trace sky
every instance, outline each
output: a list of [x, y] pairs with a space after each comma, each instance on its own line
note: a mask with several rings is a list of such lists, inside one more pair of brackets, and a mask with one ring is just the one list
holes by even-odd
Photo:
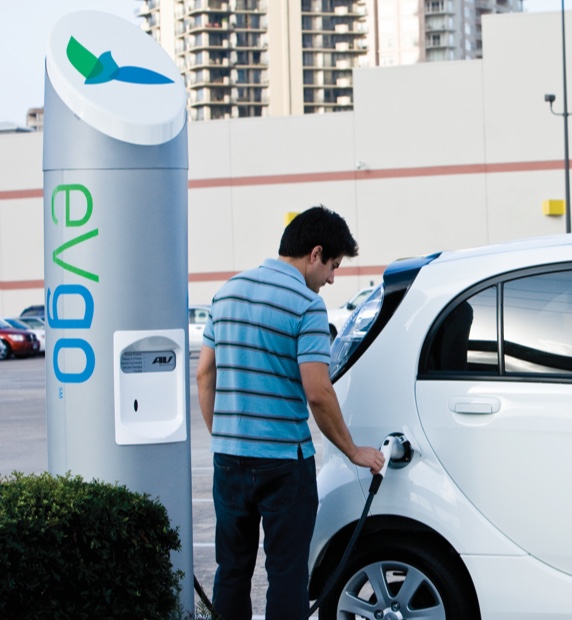
[[34, 107], [42, 107], [44, 94], [45, 59], [48, 39], [55, 24], [66, 14], [80, 10], [97, 10], [113, 14], [135, 23], [141, 23], [134, 15], [142, 3], [135, 0], [0, 0], [0, 90], [0, 122], [11, 122], [25, 127], [27, 109]]
[[[43, 106], [44, 73], [44, 64], [48, 38], [54, 25], [65, 14], [79, 10], [96, 10], [111, 13], [135, 23], [141, 23], [134, 15], [142, 3], [136, 0], [0, 0], [0, 93], [0, 122], [11, 122], [24, 127], [28, 108]], [[562, 0], [524, 0], [525, 11], [561, 11]], [[566, 10], [572, 10], [572, 2], [565, 3]]]

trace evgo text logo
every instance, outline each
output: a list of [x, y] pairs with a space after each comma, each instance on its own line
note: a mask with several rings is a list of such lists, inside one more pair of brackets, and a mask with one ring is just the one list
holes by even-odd
[[[65, 230], [76, 229], [78, 234], [52, 251], [52, 261], [58, 267], [81, 278], [81, 283], [67, 284], [60, 284], [52, 291], [48, 286], [46, 296], [47, 320], [50, 328], [61, 330], [74, 330], [77, 336], [58, 338], [54, 345], [53, 358], [54, 374], [61, 383], [82, 383], [88, 380], [94, 372], [96, 359], [94, 350], [89, 340], [94, 314], [94, 297], [89, 287], [99, 283], [99, 276], [76, 264], [68, 256], [72, 248], [79, 247], [98, 236], [99, 232], [97, 228], [91, 228], [89, 224], [93, 210], [93, 198], [86, 186], [79, 184], [63, 184], [55, 187], [51, 197], [51, 221], [56, 226], [62, 226]], [[60, 366], [60, 352], [82, 352], [85, 359], [84, 367], [74, 372]], [[60, 310], [72, 307], [74, 316], [69, 316], [67, 311]], [[83, 315], [77, 311], [78, 306], [83, 309]], [[73, 210], [76, 217], [72, 216], [72, 201], [74, 206]]]

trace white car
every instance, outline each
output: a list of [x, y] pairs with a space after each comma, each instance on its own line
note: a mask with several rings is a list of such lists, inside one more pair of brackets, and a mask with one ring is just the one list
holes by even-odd
[[209, 306], [205, 305], [196, 305], [194, 306], [190, 306], [188, 310], [189, 332], [189, 354], [199, 352], [202, 346], [204, 329], [209, 315]]
[[371, 286], [361, 290], [340, 307], [338, 308], [328, 309], [328, 318], [331, 340], [332, 342], [340, 331], [351, 314], [357, 308], [377, 289]]
[[[361, 305], [332, 346], [331, 376], [347, 423], [357, 444], [378, 446], [395, 433], [412, 450], [398, 454], [373, 500], [361, 534], [338, 581], [320, 608], [320, 620], [389, 619], [459, 620], [572, 619], [572, 305], [572, 234], [397, 261], [385, 270], [379, 298]], [[324, 439], [322, 467], [318, 479], [320, 502], [310, 556], [311, 596], [316, 599], [336, 568], [362, 512], [372, 479], [368, 470], [354, 466]]]

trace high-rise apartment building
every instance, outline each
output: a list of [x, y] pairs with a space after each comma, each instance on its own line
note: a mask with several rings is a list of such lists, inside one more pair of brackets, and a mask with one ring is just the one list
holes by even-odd
[[146, 0], [139, 14], [145, 19], [144, 27], [172, 56], [183, 74], [189, 95], [188, 104], [191, 120], [314, 113], [352, 109], [352, 68], [366, 62], [367, 46], [367, 13], [364, 0]]
[[483, 14], [517, 12], [522, 11], [522, 0], [367, 0], [369, 30], [368, 35], [368, 60], [370, 65], [381, 66], [412, 64], [419, 62], [430, 62], [482, 58], [482, 43], [481, 22]]
[[353, 109], [352, 68], [360, 66], [382, 66], [431, 61], [478, 58], [482, 55], [481, 18], [483, 14], [521, 10], [521, 0], [144, 0], [139, 14], [144, 19], [143, 28], [159, 42], [175, 60], [184, 78], [188, 94], [188, 106], [191, 120], [320, 113]]

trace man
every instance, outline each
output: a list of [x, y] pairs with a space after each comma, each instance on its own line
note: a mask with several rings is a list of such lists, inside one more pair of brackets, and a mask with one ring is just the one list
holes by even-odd
[[250, 589], [258, 549], [260, 519], [263, 525], [268, 583], [266, 620], [296, 620], [308, 613], [308, 555], [317, 509], [315, 454], [308, 423], [308, 405], [322, 433], [355, 464], [377, 473], [385, 463], [378, 448], [356, 446], [344, 421], [328, 374], [330, 343], [326, 307], [318, 292], [323, 285], [334, 283], [334, 273], [345, 256], [356, 257], [358, 248], [344, 219], [323, 207], [314, 207], [296, 216], [283, 232], [278, 259], [268, 259], [258, 268], [244, 272], [230, 279], [214, 297], [196, 373], [200, 406], [211, 435], [214, 458], [213, 494], [216, 516], [216, 558], [218, 566], [214, 584], [213, 606], [225, 620], [250, 620], [252, 616]]

